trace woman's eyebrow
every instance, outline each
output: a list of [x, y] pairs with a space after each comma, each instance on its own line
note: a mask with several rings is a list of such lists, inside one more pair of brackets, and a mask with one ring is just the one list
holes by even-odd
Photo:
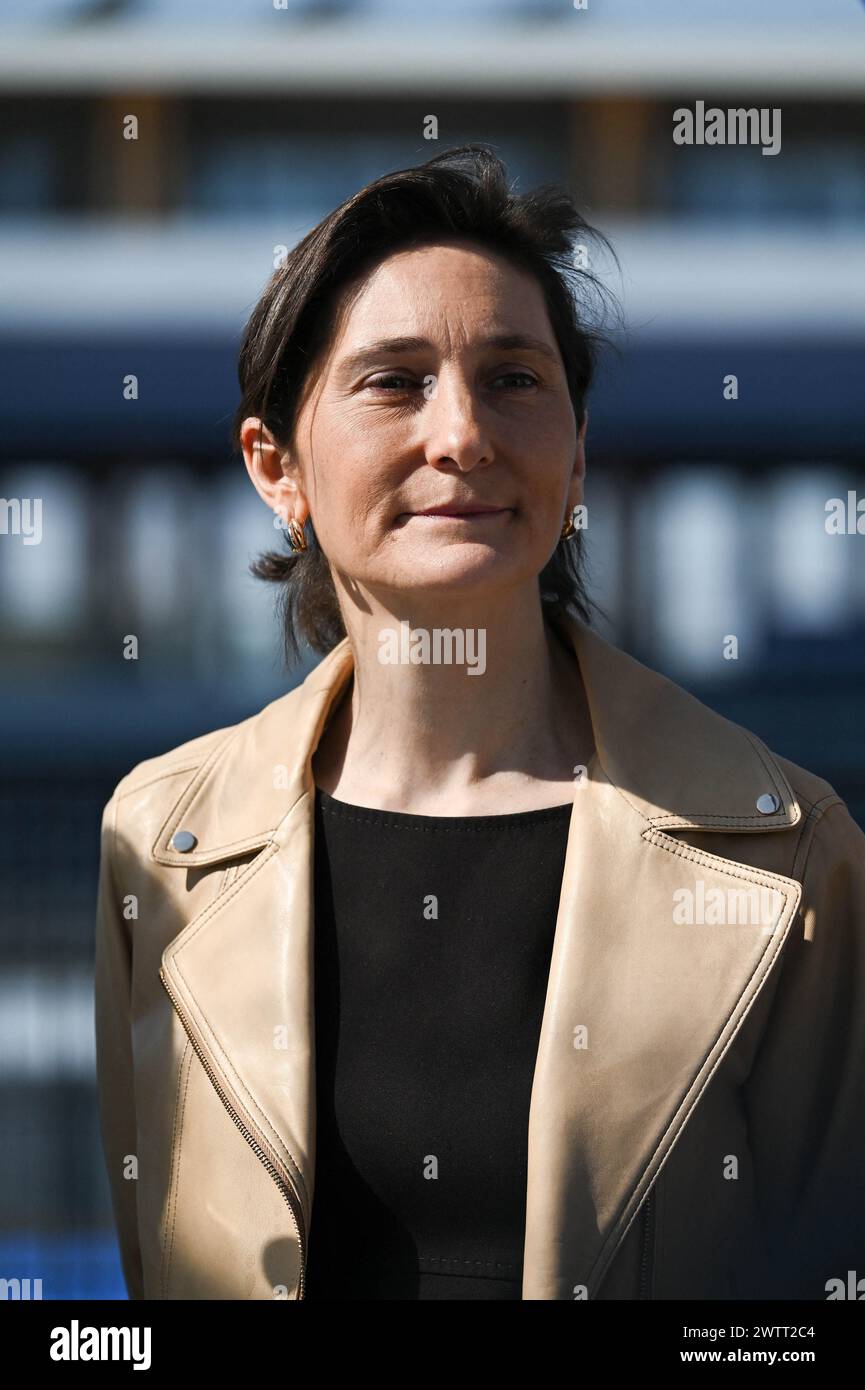
[[[347, 381], [360, 369], [385, 355], [415, 352], [434, 346], [429, 340], [420, 337], [402, 336], [375, 341], [341, 359], [335, 370], [335, 376], [339, 382]], [[558, 365], [559, 358], [555, 350], [542, 340], [524, 333], [499, 333], [478, 340], [477, 346], [484, 348], [496, 348], [500, 350], [522, 349], [540, 353]]]
[[428, 340], [417, 337], [404, 336], [379, 340], [369, 344], [340, 360], [334, 373], [340, 381], [348, 379], [359, 369], [382, 356], [410, 352], [415, 352], [431, 346]]

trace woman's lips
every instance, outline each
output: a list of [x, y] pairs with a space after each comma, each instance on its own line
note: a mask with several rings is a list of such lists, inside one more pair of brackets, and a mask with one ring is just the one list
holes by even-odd
[[498, 517], [507, 513], [511, 509], [503, 508], [481, 509], [466, 511], [442, 511], [409, 513], [406, 515], [437, 520], [477, 520]]

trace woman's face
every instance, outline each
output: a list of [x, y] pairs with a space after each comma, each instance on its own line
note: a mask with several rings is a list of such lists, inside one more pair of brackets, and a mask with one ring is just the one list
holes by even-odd
[[[289, 465], [299, 486], [289, 510], [302, 522], [310, 511], [317, 538], [329, 560], [338, 589], [358, 585], [387, 601], [396, 594], [472, 594], [532, 584], [551, 556], [570, 508], [582, 500], [584, 429], [578, 434], [564, 369], [540, 288], [533, 278], [470, 242], [454, 242], [397, 252], [370, 273], [356, 294], [345, 299], [327, 355], [301, 406]], [[483, 516], [428, 516], [423, 511], [446, 507], [498, 509]]]

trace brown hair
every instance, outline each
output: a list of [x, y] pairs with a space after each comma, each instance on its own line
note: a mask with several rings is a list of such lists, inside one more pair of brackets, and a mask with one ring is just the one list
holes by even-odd
[[[487, 145], [468, 144], [441, 153], [420, 165], [389, 173], [362, 188], [323, 219], [290, 252], [270, 278], [245, 327], [237, 365], [242, 398], [233, 419], [232, 442], [240, 450], [240, 428], [246, 417], [258, 416], [283, 448], [289, 447], [305, 386], [331, 339], [341, 291], [395, 251], [446, 238], [466, 238], [503, 257], [538, 280], [562, 357], [578, 427], [583, 423], [586, 396], [595, 372], [598, 346], [606, 340], [597, 325], [594, 307], [600, 298], [612, 298], [591, 271], [574, 268], [575, 242], [596, 239], [615, 255], [607, 239], [585, 221], [566, 191], [549, 184], [520, 196], [510, 189], [505, 165]], [[309, 520], [305, 531], [308, 549], [302, 552], [285, 551], [266, 551], [250, 567], [256, 577], [279, 584], [286, 661], [291, 665], [300, 655], [300, 639], [324, 655], [346, 635], [330, 568]], [[584, 532], [558, 546], [539, 576], [542, 603], [549, 609], [570, 609], [589, 623], [594, 604], [584, 585]]]

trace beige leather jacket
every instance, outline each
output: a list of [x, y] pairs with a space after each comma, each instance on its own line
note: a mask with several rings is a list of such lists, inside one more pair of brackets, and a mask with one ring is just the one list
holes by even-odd
[[[865, 838], [829, 783], [789, 762], [572, 618], [562, 624], [580, 660], [597, 749], [576, 790], [530, 1108], [523, 1298], [534, 1300], [769, 1297], [826, 1299], [826, 1283], [865, 1269]], [[302, 1299], [306, 1253], [314, 1227], [315, 1115], [312, 951], [314, 794], [310, 757], [354, 662], [346, 639], [295, 689], [234, 727], [217, 730], [140, 764], [121, 780], [105, 809], [96, 939], [95, 1014], [101, 1131], [129, 1296], [150, 1299]]]

